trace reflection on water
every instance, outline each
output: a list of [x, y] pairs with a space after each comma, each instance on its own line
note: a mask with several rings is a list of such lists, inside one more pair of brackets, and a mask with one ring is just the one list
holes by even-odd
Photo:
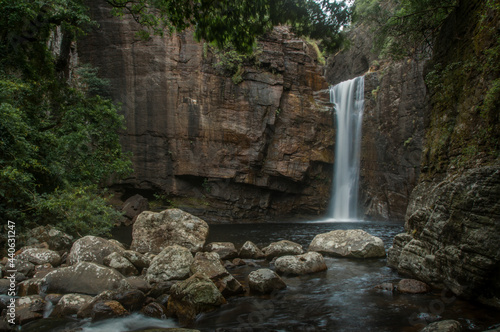
[[[496, 317], [498, 312], [456, 298], [449, 294], [438, 291], [429, 294], [419, 295], [400, 294], [374, 289], [377, 284], [399, 280], [401, 277], [387, 267], [385, 259], [358, 260], [338, 258], [325, 258], [329, 270], [313, 275], [283, 278], [288, 286], [286, 289], [267, 296], [245, 296], [229, 298], [228, 303], [216, 311], [200, 315], [192, 328], [205, 332], [212, 331], [256, 332], [265, 331], [403, 331], [411, 332], [418, 331], [424, 326], [436, 320], [447, 319], [457, 319], [468, 331], [483, 331], [494, 324], [500, 322]], [[261, 247], [266, 246], [272, 242], [286, 239], [302, 244], [305, 251], [315, 235], [337, 229], [362, 229], [383, 239], [387, 250], [392, 244], [392, 240], [396, 234], [403, 231], [403, 224], [394, 222], [362, 222], [325, 223], [321, 222], [297, 223], [210, 225], [210, 234], [207, 243], [217, 241], [232, 241], [238, 249], [245, 241], [250, 240]], [[154, 320], [135, 314], [127, 318], [115, 319], [91, 324], [87, 322], [66, 321], [66, 326], [79, 325], [85, 331], [134, 331], [147, 328], [161, 328], [178, 326], [175, 320]], [[244, 284], [246, 276], [253, 270], [271, 265], [268, 261], [254, 261], [258, 266], [241, 266], [228, 270]], [[40, 322], [33, 322], [33, 326], [25, 331], [64, 331], [56, 329], [35, 328]]]

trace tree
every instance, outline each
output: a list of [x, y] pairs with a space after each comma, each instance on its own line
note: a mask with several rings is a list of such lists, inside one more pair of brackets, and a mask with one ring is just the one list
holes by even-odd
[[[104, 201], [100, 186], [111, 177], [127, 174], [130, 170], [130, 160], [122, 153], [118, 138], [118, 132], [124, 125], [113, 102], [96, 94], [95, 82], [99, 82], [94, 71], [87, 70], [86, 75], [73, 74], [70, 85], [67, 72], [68, 67], [67, 58], [71, 43], [91, 21], [86, 13], [86, 9], [79, 1], [67, 0], [35, 1], [23, 0], [0, 0], [3, 14], [0, 18], [0, 218], [14, 220], [19, 230], [37, 225], [51, 223], [73, 234], [81, 233], [100, 234], [108, 230], [120, 215]], [[53, 46], [56, 32], [63, 36], [59, 45]]]
[[250, 52], [255, 42], [255, 38], [271, 30], [273, 26], [282, 24], [290, 25], [298, 35], [304, 35], [321, 41], [321, 48], [331, 51], [339, 47], [342, 39], [340, 32], [341, 28], [350, 22], [351, 14], [351, 9], [346, 0], [333, 1], [329, 0], [242, 0], [238, 1], [230, 0], [131, 0], [105, 0], [115, 8], [115, 13], [121, 15], [128, 13], [132, 15], [136, 21], [144, 26], [147, 30], [146, 35], [150, 32], [161, 34], [165, 31], [171, 32], [184, 30], [188, 27], [193, 26], [195, 30], [195, 37], [214, 44], [220, 49], [232, 44], [239, 52]]

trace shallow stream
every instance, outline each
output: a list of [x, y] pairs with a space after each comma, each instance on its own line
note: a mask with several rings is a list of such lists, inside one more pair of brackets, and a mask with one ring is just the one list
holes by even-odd
[[[396, 273], [386, 266], [386, 259], [357, 260], [326, 257], [327, 271], [307, 276], [283, 277], [288, 288], [268, 296], [246, 296], [229, 298], [228, 303], [215, 312], [200, 315], [192, 327], [201, 331], [239, 331], [243, 332], [262, 331], [418, 331], [431, 322], [443, 319], [458, 319], [466, 329], [472, 331], [483, 331], [500, 321], [497, 311], [456, 298], [451, 294], [439, 291], [422, 295], [399, 294], [373, 288], [377, 285], [401, 279]], [[315, 235], [337, 229], [362, 229], [383, 239], [387, 250], [391, 245], [395, 235], [403, 231], [403, 224], [394, 222], [363, 222], [324, 223], [318, 222], [298, 223], [246, 224], [211, 225], [208, 242], [221, 241], [233, 242], [238, 249], [247, 239], [262, 247], [274, 242], [285, 239], [299, 243], [306, 249]], [[64, 327], [83, 327], [83, 331], [135, 331], [146, 328], [177, 327], [176, 320], [155, 320], [135, 314], [127, 318], [115, 319], [96, 323], [69, 321], [61, 321], [48, 329], [43, 328], [40, 321], [26, 326], [22, 331], [64, 331]], [[250, 271], [270, 265], [265, 261], [252, 261], [256, 263], [228, 270], [243, 282]]]

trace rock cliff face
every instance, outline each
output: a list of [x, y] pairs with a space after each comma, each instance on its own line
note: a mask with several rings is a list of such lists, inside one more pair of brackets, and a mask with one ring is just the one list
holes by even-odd
[[397, 236], [388, 256], [388, 263], [401, 273], [413, 276], [435, 285], [449, 288], [456, 294], [478, 299], [488, 304], [500, 307], [500, 164], [499, 156], [500, 128], [500, 92], [500, 43], [498, 36], [500, 25], [500, 15], [498, 5], [480, 0], [461, 0], [457, 9], [447, 20], [437, 41], [434, 55], [428, 70], [428, 85], [430, 89], [430, 98], [426, 134], [423, 152], [422, 171], [418, 184], [412, 194], [406, 217], [406, 233]]
[[368, 27], [361, 25], [351, 32], [351, 46], [346, 50], [329, 59], [326, 76], [331, 85], [365, 74], [365, 107], [363, 117], [360, 174], [360, 207], [367, 218], [383, 220], [388, 219], [403, 221], [411, 192], [415, 186], [420, 172], [420, 164], [424, 131], [424, 118], [426, 91], [423, 75], [424, 62], [409, 60], [397, 62], [378, 62], [377, 55], [371, 52], [373, 41]]
[[134, 36], [139, 27], [132, 20], [112, 17], [109, 8], [97, 1], [89, 1], [93, 16], [100, 24], [99, 29], [79, 43], [80, 61], [99, 67], [101, 76], [110, 80], [112, 98], [121, 103], [127, 127], [122, 136], [124, 150], [133, 152], [134, 175], [121, 184], [122, 188], [166, 193], [176, 197], [175, 205], [211, 221], [236, 221], [273, 219], [295, 216], [299, 214], [321, 214], [329, 201], [333, 157], [334, 130], [327, 83], [321, 74], [314, 49], [302, 40], [295, 37], [285, 27], [279, 27], [258, 42], [260, 50], [254, 63], [243, 63], [240, 83], [235, 84], [229, 75], [224, 75], [214, 68], [217, 59], [207, 46], [194, 40], [190, 31], [144, 41], [136, 40]]

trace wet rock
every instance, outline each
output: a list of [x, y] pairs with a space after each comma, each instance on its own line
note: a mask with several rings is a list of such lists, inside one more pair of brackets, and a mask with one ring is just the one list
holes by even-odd
[[431, 287], [425, 283], [414, 279], [403, 279], [399, 281], [399, 282], [396, 286], [398, 292], [405, 293], [415, 294], [422, 293], [426, 293], [431, 291]]
[[144, 315], [146, 316], [155, 318], [160, 319], [165, 319], [167, 316], [167, 310], [165, 306], [157, 302], [152, 302], [142, 308], [140, 312]]
[[193, 261], [193, 256], [187, 248], [177, 245], [173, 245], [162, 250], [152, 261], [146, 275], [146, 280], [151, 283], [172, 280], [174, 279], [179, 280], [186, 279], [190, 273], [190, 267]]
[[114, 300], [117, 295], [117, 293], [119, 292], [106, 290], [95, 296], [90, 301], [86, 303], [78, 310], [77, 315], [78, 318], [89, 318], [91, 317], [94, 306], [98, 303]]
[[277, 258], [274, 264], [277, 272], [281, 274], [290, 275], [296, 275], [309, 274], [323, 271], [327, 270], [327, 266], [323, 257], [320, 253], [314, 252], [310, 252], [300, 255], [292, 256], [290, 255]]
[[139, 290], [130, 290], [123, 292], [118, 292], [113, 298], [120, 303], [127, 310], [131, 312], [139, 311], [143, 306], [145, 302], [146, 298], [145, 294]]
[[67, 234], [60, 231], [52, 226], [40, 226], [28, 231], [26, 238], [26, 244], [31, 245], [46, 242], [51, 250], [58, 251], [68, 250], [71, 248], [73, 241], [73, 237]]
[[38, 295], [31, 295], [29, 296], [21, 297], [15, 300], [16, 309], [15, 314], [15, 319], [16, 325], [22, 325], [37, 319], [43, 318], [43, 314], [46, 302]]
[[177, 316], [181, 324], [187, 324], [192, 323], [198, 314], [215, 310], [222, 305], [226, 303], [225, 299], [212, 281], [202, 274], [196, 274], [185, 280], [180, 282], [171, 287], [171, 294], [167, 305], [168, 313]]
[[18, 259], [32, 263], [35, 265], [50, 264], [53, 266], [58, 266], [61, 262], [61, 258], [59, 254], [53, 250], [40, 248], [30, 248], [25, 250], [20, 254], [16, 256]]
[[100, 302], [96, 303], [93, 307], [91, 315], [92, 320], [95, 321], [125, 316], [129, 314], [128, 312], [118, 301], [110, 300], [111, 301]]
[[257, 245], [250, 241], [246, 241], [240, 249], [238, 256], [241, 258], [254, 259], [261, 259], [265, 257], [264, 253], [259, 249]]
[[285, 240], [280, 241], [272, 243], [268, 246], [262, 249], [263, 253], [264, 253], [267, 260], [271, 260], [276, 257], [279, 257], [287, 255], [299, 255], [303, 253], [303, 249], [301, 245], [291, 241]]
[[141, 270], [145, 268], [148, 268], [150, 264], [152, 259], [148, 256], [132, 250], [127, 250], [122, 253], [123, 257], [124, 257], [130, 261], [138, 270]]
[[147, 293], [151, 290], [152, 286], [146, 281], [144, 277], [140, 276], [133, 276], [126, 278], [126, 279], [133, 289], [137, 289], [145, 293]]
[[316, 235], [309, 247], [309, 251], [315, 251], [327, 255], [338, 257], [363, 258], [372, 258], [385, 257], [385, 250], [383, 241], [380, 238], [373, 236], [362, 230], [356, 229], [358, 230], [336, 230], [326, 233]]
[[79, 310], [86, 304], [92, 300], [92, 296], [81, 294], [67, 294], [62, 296], [55, 307], [50, 316], [53, 317], [61, 317], [73, 315], [76, 315]]
[[117, 252], [114, 252], [104, 258], [103, 261], [104, 265], [115, 269], [123, 275], [126, 276], [131, 276], [139, 274], [139, 272], [133, 264], [127, 259]]
[[373, 288], [377, 289], [381, 289], [380, 290], [393, 292], [395, 288], [395, 285], [393, 283], [389, 283], [383, 283], [378, 285]]
[[399, 258], [401, 254], [402, 250], [413, 238], [410, 234], [404, 233], [400, 233], [395, 236], [393, 240], [393, 246], [388, 250], [387, 257], [387, 265], [392, 268], [397, 269], [399, 262]]
[[40, 278], [32, 278], [23, 281], [18, 284], [18, 295], [21, 296], [35, 295], [40, 294], [42, 287], [42, 279]]
[[107, 290], [123, 290], [131, 288], [130, 284], [126, 281], [125, 277], [113, 269], [95, 263], [87, 262], [82, 262], [69, 267], [59, 268], [46, 275], [42, 280], [42, 287], [46, 293], [79, 293], [91, 295], [95, 295]]
[[233, 258], [232, 264], [236, 266], [243, 266], [248, 264], [242, 259], [240, 258], [235, 258], [234, 260]]
[[229, 242], [213, 242], [205, 246], [204, 250], [210, 252], [216, 252], [220, 257], [220, 259], [224, 260], [228, 259], [232, 259], [238, 256], [238, 253], [233, 243]]
[[440, 321], [432, 323], [427, 326], [423, 329], [422, 328], [421, 332], [459, 332], [463, 331], [463, 329], [461, 325], [458, 321], [452, 320], [443, 320], [445, 321]]
[[236, 295], [244, 292], [242, 285], [225, 269], [221, 262], [219, 255], [214, 252], [198, 252], [195, 256], [192, 264], [190, 268], [191, 274], [202, 274], [208, 277], [216, 285], [223, 296], [227, 296]]
[[128, 220], [123, 223], [127, 226], [131, 225], [136, 221], [136, 217], [143, 211], [149, 210], [149, 203], [147, 199], [140, 195], [136, 194], [125, 201], [121, 209], [127, 219]]
[[[0, 279], [0, 294], [8, 294], [11, 283], [11, 281], [8, 279]], [[15, 282], [14, 282], [11, 284], [15, 285]]]
[[119, 253], [124, 252], [122, 248], [114, 243], [103, 238], [94, 236], [86, 236], [75, 241], [68, 256], [68, 263], [71, 265], [84, 261], [88, 262], [92, 262], [100, 264], [103, 264], [103, 259], [110, 254], [114, 252], [118, 252]]
[[142, 253], [149, 252], [158, 253], [168, 246], [177, 245], [183, 246], [189, 249], [192, 253], [202, 250], [206, 239], [208, 235], [208, 226], [206, 222], [201, 219], [179, 209], [170, 209], [157, 213], [145, 211], [138, 216], [133, 228], [131, 249]]
[[267, 294], [265, 293], [270, 293], [276, 290], [280, 290], [286, 288], [286, 284], [277, 273], [269, 269], [264, 268], [259, 270], [253, 271], [248, 275], [247, 280], [250, 290], [253, 292]]

